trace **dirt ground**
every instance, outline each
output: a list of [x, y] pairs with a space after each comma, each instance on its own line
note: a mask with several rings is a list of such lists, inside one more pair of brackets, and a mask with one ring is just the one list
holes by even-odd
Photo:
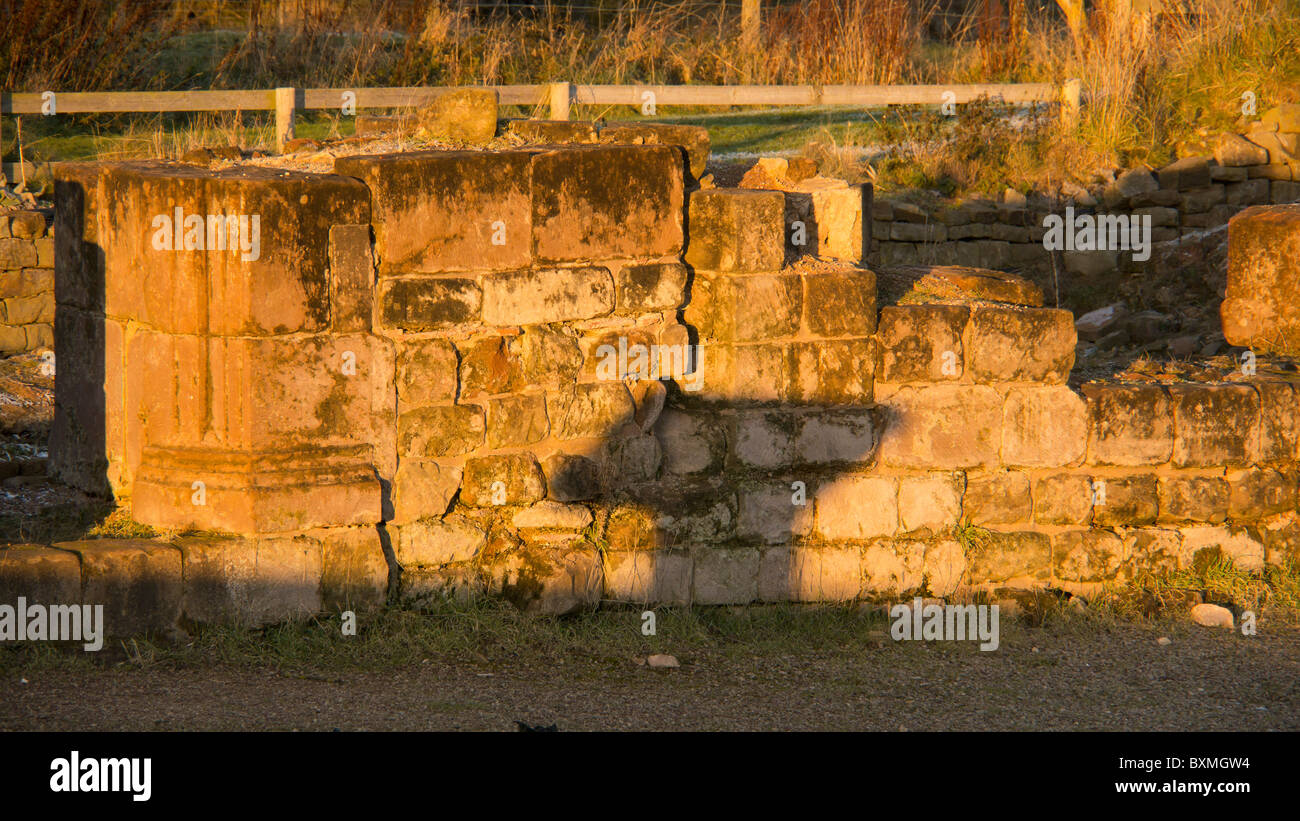
[[134, 669], [127, 663], [22, 668], [7, 664], [0, 675], [0, 730], [457, 730], [516, 731], [518, 721], [570, 731], [611, 730], [908, 730], [1299, 730], [1300, 718], [1300, 630], [1285, 626], [1250, 637], [1183, 624], [1115, 626], [1109, 629], [1059, 630], [1007, 626], [998, 651], [981, 653], [972, 643], [894, 642], [880, 629], [858, 649], [793, 652], [741, 644], [683, 652], [680, 669], [658, 670], [637, 663], [637, 658], [577, 653], [547, 661], [510, 661], [509, 653], [464, 660], [436, 658], [380, 672], [215, 665], [169, 669]]

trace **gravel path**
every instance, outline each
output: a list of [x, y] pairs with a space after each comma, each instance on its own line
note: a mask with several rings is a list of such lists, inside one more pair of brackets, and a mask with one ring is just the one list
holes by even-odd
[[[549, 664], [522, 664], [494, 659], [455, 663], [433, 658], [411, 668], [380, 672], [214, 667], [164, 670], [131, 668], [7, 670], [0, 679], [0, 730], [514, 730], [516, 720], [577, 730], [1300, 730], [1300, 632], [1291, 627], [1249, 638], [1188, 625], [1160, 630], [1129, 625], [1086, 633], [1004, 628], [1001, 650], [983, 654], [969, 644], [894, 643], [884, 635], [853, 656], [832, 652], [795, 655], [740, 646], [683, 654], [679, 670], [653, 670], [631, 659], [571, 656]], [[1167, 647], [1155, 643], [1160, 634], [1173, 638]]]

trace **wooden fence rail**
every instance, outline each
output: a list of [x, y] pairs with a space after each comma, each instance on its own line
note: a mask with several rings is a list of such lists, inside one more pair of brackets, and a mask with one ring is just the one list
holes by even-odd
[[[565, 83], [495, 86], [502, 104], [548, 108], [552, 119], [568, 119], [571, 104], [652, 106], [839, 106], [868, 107], [961, 104], [983, 97], [1016, 104], [1061, 102], [1067, 115], [1076, 114], [1080, 103], [1078, 80], [1061, 87], [1044, 83], [1025, 84], [772, 86], [768, 85], [592, 85]], [[207, 111], [275, 111], [277, 142], [280, 147], [294, 136], [294, 118], [298, 110], [337, 109], [345, 113], [367, 108], [395, 108], [421, 106], [450, 89], [443, 87], [397, 87], [389, 88], [355, 88], [247, 90], [209, 90], [157, 92], [84, 92], [0, 93], [0, 115], [42, 114]]]

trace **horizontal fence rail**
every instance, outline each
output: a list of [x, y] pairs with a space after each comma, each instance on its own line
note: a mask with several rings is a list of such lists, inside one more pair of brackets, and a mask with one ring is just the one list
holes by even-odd
[[[967, 103], [983, 97], [1014, 104], [1061, 103], [1067, 113], [1077, 113], [1080, 103], [1080, 83], [1074, 79], [1061, 86], [1046, 83], [931, 85], [789, 85], [595, 85], [566, 83], [490, 86], [499, 92], [501, 104], [549, 108], [552, 119], [569, 119], [570, 104], [642, 106], [651, 101], [654, 106], [831, 106], [880, 107], [898, 105], [938, 105]], [[148, 113], [202, 111], [275, 111], [277, 142], [281, 149], [293, 136], [296, 111], [337, 109], [346, 113], [360, 109], [418, 107], [453, 89], [449, 87], [410, 87], [358, 88], [121, 92], [0, 93], [0, 115], [98, 113]]]

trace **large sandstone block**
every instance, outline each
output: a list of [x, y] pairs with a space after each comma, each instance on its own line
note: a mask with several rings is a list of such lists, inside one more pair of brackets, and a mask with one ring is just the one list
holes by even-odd
[[871, 544], [862, 553], [862, 589], [864, 594], [884, 594], [901, 595], [920, 589], [924, 582], [924, 559], [926, 544], [920, 541], [898, 540], [883, 540]]
[[1293, 356], [1300, 356], [1300, 205], [1252, 206], [1229, 220], [1227, 291], [1220, 312], [1225, 337], [1230, 344], [1248, 346], [1259, 352], [1273, 352]]
[[483, 279], [483, 319], [488, 325], [502, 326], [550, 323], [591, 318], [611, 313], [614, 308], [614, 281], [608, 269], [601, 267], [542, 269], [490, 275]]
[[866, 336], [876, 332], [876, 275], [865, 268], [837, 267], [819, 265], [808, 270], [797, 268], [803, 283], [803, 327], [806, 332], [820, 337]]
[[1132, 476], [1111, 476], [1096, 478], [1092, 480], [1093, 500], [1093, 524], [1104, 526], [1134, 526], [1152, 524], [1156, 521], [1158, 509], [1157, 478], [1153, 475], [1136, 475]]
[[1104, 465], [1152, 465], [1166, 463], [1173, 453], [1173, 414], [1165, 387], [1156, 384], [1134, 385], [1089, 383], [1081, 387], [1088, 404], [1089, 424], [1088, 463]]
[[658, 257], [681, 254], [683, 243], [684, 178], [681, 155], [676, 147], [659, 145], [605, 145], [551, 150], [533, 157], [531, 201], [534, 256], [541, 262], [555, 262]]
[[690, 553], [662, 550], [622, 552], [606, 551], [603, 557], [604, 565], [603, 581], [605, 597], [615, 601], [640, 603], [687, 604], [691, 602], [694, 564]]
[[1264, 463], [1288, 463], [1297, 459], [1297, 448], [1300, 444], [1300, 394], [1292, 383], [1279, 381], [1256, 381], [1254, 385], [1260, 397], [1260, 415], [1258, 461]]
[[1075, 464], [1083, 459], [1088, 433], [1087, 408], [1085, 400], [1067, 386], [1018, 388], [1014, 389], [1007, 394], [1003, 420], [1002, 462], [1007, 465], [1057, 467]]
[[737, 605], [748, 604], [756, 600], [758, 593], [758, 582], [760, 563], [760, 551], [752, 548], [725, 549], [713, 548], [704, 548], [691, 552], [694, 561], [693, 586], [693, 603], [704, 605]]
[[516, 269], [527, 266], [532, 258], [531, 162], [535, 151], [518, 150], [500, 152], [436, 151], [342, 157], [335, 160], [335, 172], [360, 179], [369, 189], [373, 201], [376, 247], [381, 273]]
[[863, 540], [884, 536], [892, 536], [898, 528], [898, 492], [897, 481], [891, 477], [844, 475], [818, 486], [815, 493], [814, 533], [820, 538], [831, 541]]
[[445, 519], [428, 518], [397, 528], [397, 536], [394, 540], [395, 556], [402, 568], [437, 566], [445, 564], [468, 561], [476, 557], [487, 544], [486, 534], [476, 524], [460, 516], [451, 516]]
[[899, 481], [898, 504], [900, 531], [910, 533], [923, 530], [938, 533], [956, 525], [961, 515], [964, 478], [960, 473], [937, 472], [916, 476], [902, 477]]
[[863, 215], [870, 215], [873, 191], [871, 185], [850, 185], [843, 180], [820, 177], [806, 178], [787, 188], [785, 217], [789, 240], [796, 238], [798, 223], [803, 225], [803, 244], [793, 245], [796, 253], [810, 252], [824, 259], [836, 259], [857, 263], [864, 262], [870, 249], [870, 220]]
[[496, 89], [484, 88], [459, 88], [444, 91], [415, 113], [415, 126], [417, 134], [428, 139], [481, 146], [490, 142], [496, 135], [499, 93]]
[[1253, 461], [1258, 450], [1260, 406], [1259, 394], [1248, 385], [1171, 385], [1169, 389], [1174, 419], [1174, 443], [1172, 461], [1178, 467], [1205, 467], [1248, 464]]
[[1052, 572], [1052, 550], [1050, 538], [1045, 534], [1025, 531], [1008, 533], [990, 533], [980, 546], [968, 552], [968, 576], [972, 584], [999, 584], [1011, 586], [1041, 586], [1049, 582]]
[[932, 469], [975, 467], [995, 464], [998, 460], [1002, 439], [1002, 397], [990, 387], [978, 385], [936, 385], [923, 387], [905, 386], [884, 404], [885, 418], [880, 436], [880, 452], [883, 462], [888, 466]]
[[36, 545], [13, 545], [0, 548], [0, 603], [13, 606], [19, 597], [25, 598], [28, 603], [52, 605], [57, 604], [77, 605], [81, 603], [81, 570], [79, 558], [75, 553]]
[[183, 615], [190, 620], [207, 623], [229, 622], [252, 626], [303, 618], [321, 612], [322, 555], [320, 542], [306, 537], [250, 539], [201, 537], [184, 537], [174, 543], [181, 553], [184, 569], [184, 592]]
[[1229, 505], [1229, 486], [1226, 480], [1219, 476], [1174, 476], [1160, 477], [1158, 484], [1159, 504], [1158, 523], [1181, 523], [1190, 522], [1221, 523], [1226, 519]]
[[786, 544], [809, 533], [812, 526], [813, 501], [807, 494], [806, 487], [801, 493], [790, 482], [773, 482], [741, 486], [739, 493], [737, 533], [740, 538], [768, 544]]
[[799, 464], [841, 464], [871, 461], [875, 440], [875, 426], [872, 411], [868, 409], [831, 411], [809, 414], [803, 417], [794, 441], [795, 461]]
[[1038, 524], [1061, 525], [1078, 525], [1087, 524], [1092, 514], [1093, 492], [1092, 480], [1086, 475], [1063, 473], [1041, 476], [1034, 481], [1032, 493], [1033, 498], [1034, 520]]
[[759, 576], [759, 598], [763, 601], [821, 601], [850, 601], [860, 596], [862, 584], [862, 550], [857, 547], [829, 547], [785, 548], [766, 549], [761, 558]]
[[458, 326], [476, 324], [481, 320], [483, 305], [483, 294], [479, 283], [475, 279], [450, 276], [426, 277], [383, 278], [379, 287], [380, 315], [383, 326], [414, 332], [444, 330]]
[[55, 294], [57, 303], [102, 313], [104, 293], [104, 256], [98, 233], [100, 179], [104, 166], [97, 163], [59, 163], [54, 166], [55, 204]]
[[691, 193], [689, 216], [689, 239], [685, 259], [688, 264], [699, 270], [712, 271], [766, 272], [780, 270], [784, 261], [784, 240], [783, 235], [784, 199], [780, 192], [737, 189], [709, 189]]
[[886, 307], [881, 309], [879, 336], [880, 380], [887, 382], [931, 382], [956, 381], [964, 375], [963, 335], [969, 318], [969, 308], [957, 305], [924, 304]]
[[440, 517], [447, 512], [460, 486], [462, 470], [459, 466], [428, 459], [402, 458], [392, 484], [392, 512], [390, 520], [398, 524], [408, 523], [430, 516]]
[[603, 143], [628, 144], [657, 144], [677, 147], [685, 154], [685, 167], [692, 178], [698, 179], [704, 175], [710, 149], [710, 140], [707, 128], [696, 126], [647, 123], [642, 124], [607, 126], [599, 130], [599, 141]]
[[871, 403], [874, 395], [876, 362], [877, 357], [875, 341], [870, 338], [836, 339], [794, 343], [786, 351], [787, 377], [784, 388], [784, 398], [790, 403], [835, 406], [847, 405], [860, 407]]
[[473, 507], [486, 507], [529, 504], [544, 498], [546, 491], [545, 477], [532, 453], [520, 453], [474, 457], [465, 461], [460, 497], [461, 503]]
[[1091, 529], [1068, 531], [1053, 535], [1052, 542], [1054, 576], [1063, 582], [1090, 585], [1095, 585], [1117, 579], [1127, 560], [1125, 544], [1118, 535], [1104, 530]]
[[658, 263], [652, 264], [626, 265], [618, 269], [615, 275], [616, 312], [622, 314], [640, 314], [681, 308], [686, 299], [686, 288], [689, 274], [686, 266], [679, 263]]
[[180, 616], [183, 590], [181, 552], [173, 546], [156, 541], [123, 539], [68, 542], [56, 544], [57, 548], [75, 553], [80, 559], [82, 570], [82, 603], [104, 606], [104, 632], [112, 636], [127, 636], [154, 631], [164, 631], [175, 627]]
[[330, 528], [312, 532], [308, 534], [321, 542], [322, 560], [321, 593], [323, 607], [328, 613], [348, 610], [371, 609], [382, 605], [387, 598], [390, 570], [384, 550], [384, 540], [379, 527], [358, 527], [354, 528]]
[[962, 515], [965, 520], [977, 526], [1014, 524], [1028, 521], [1033, 507], [1030, 484], [1027, 474], [1016, 471], [999, 471], [991, 473], [971, 473], [967, 475], [965, 490], [962, 502]]
[[1065, 382], [1073, 365], [1076, 341], [1073, 316], [1068, 310], [1003, 306], [985, 306], [972, 309], [967, 359], [970, 375], [977, 382], [1029, 381], [1055, 383]]
[[137, 521], [162, 529], [211, 531], [240, 534], [277, 533], [323, 527], [377, 524], [382, 520], [382, 496], [370, 445], [301, 449], [263, 450], [235, 450], [204, 447], [145, 447], [132, 498], [132, 515]]
[[269, 335], [327, 330], [330, 316], [329, 271], [330, 229], [336, 225], [370, 224], [370, 194], [363, 185], [348, 177], [246, 167], [214, 172], [183, 164], [152, 162], [112, 164], [103, 170], [98, 233], [104, 259], [105, 310], [110, 317], [133, 320], [170, 333], [227, 336]]
[[684, 322], [697, 329], [702, 341], [756, 342], [798, 335], [803, 307], [803, 288], [799, 277], [786, 274], [768, 274], [747, 276], [697, 274], [693, 282], [690, 302], [683, 313]]

